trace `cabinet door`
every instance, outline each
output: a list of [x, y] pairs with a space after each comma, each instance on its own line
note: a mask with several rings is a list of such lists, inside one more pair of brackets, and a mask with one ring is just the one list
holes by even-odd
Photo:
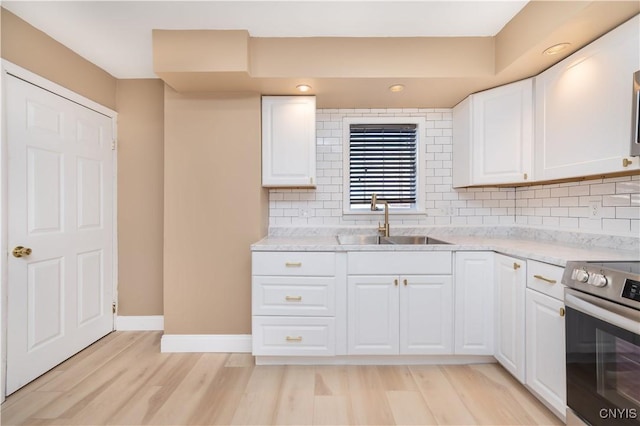
[[399, 300], [399, 278], [395, 276], [349, 276], [348, 281], [348, 354], [374, 355], [381, 354], [399, 354], [399, 338], [398, 334], [399, 328], [398, 306]]
[[453, 292], [451, 276], [424, 276], [409, 275], [400, 277], [400, 354], [453, 354]]
[[560, 413], [565, 413], [566, 407], [565, 344], [565, 327], [564, 306], [563, 302], [533, 290], [526, 289], [526, 384]]
[[262, 185], [268, 187], [315, 187], [316, 161], [315, 96], [263, 96], [262, 101]]
[[528, 79], [472, 95], [473, 112], [471, 153], [472, 175], [472, 181], [474, 185], [524, 182], [532, 178], [533, 118], [532, 79]]
[[452, 183], [454, 188], [464, 187], [472, 185], [471, 164], [471, 133], [472, 109], [471, 96], [469, 96], [453, 108], [452, 115], [453, 124], [452, 135]]
[[454, 275], [455, 283], [455, 353], [471, 355], [494, 355], [493, 337], [494, 331], [494, 284], [493, 279], [494, 263], [493, 252], [455, 252], [455, 271]]
[[535, 84], [536, 108], [535, 151], [536, 180], [557, 179], [640, 169], [640, 161], [636, 159], [625, 167], [622, 161], [630, 155], [631, 133], [632, 73], [640, 68], [640, 17], [636, 17], [565, 59], [553, 67], [536, 77]]
[[495, 357], [502, 365], [508, 371], [524, 384], [525, 376], [525, 308], [526, 262], [518, 259], [496, 254], [495, 259], [496, 320], [495, 341]]

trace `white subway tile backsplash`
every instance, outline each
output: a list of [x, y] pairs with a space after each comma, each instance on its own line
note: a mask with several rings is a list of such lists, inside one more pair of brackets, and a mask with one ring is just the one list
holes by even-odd
[[[391, 215], [391, 226], [476, 225], [521, 225], [589, 231], [595, 230], [626, 235], [638, 235], [640, 231], [640, 176], [613, 178], [514, 188], [481, 188], [453, 189], [451, 184], [452, 150], [452, 114], [449, 108], [364, 109], [322, 109], [317, 111], [317, 186], [316, 190], [302, 189], [271, 189], [269, 193], [269, 226], [376, 226], [382, 215], [344, 215], [342, 210], [343, 196], [343, 117], [396, 116], [419, 116], [425, 118], [423, 166], [426, 215]], [[594, 202], [599, 203], [599, 219], [589, 219], [589, 206]]]

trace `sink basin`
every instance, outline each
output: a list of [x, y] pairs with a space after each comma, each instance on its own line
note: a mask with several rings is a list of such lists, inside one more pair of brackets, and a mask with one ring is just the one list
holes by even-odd
[[377, 245], [382, 244], [405, 245], [421, 245], [444, 244], [451, 244], [446, 242], [426, 236], [395, 236], [385, 237], [373, 235], [338, 235], [339, 244], [344, 245]]
[[380, 244], [380, 240], [382, 237], [375, 235], [338, 235], [339, 244], [344, 245], [375, 245]]
[[414, 245], [418, 244], [420, 245], [427, 244], [425, 245], [440, 244], [449, 244], [449, 243], [436, 239], [426, 236], [391, 236], [387, 237], [381, 237], [381, 244], [391, 244]]

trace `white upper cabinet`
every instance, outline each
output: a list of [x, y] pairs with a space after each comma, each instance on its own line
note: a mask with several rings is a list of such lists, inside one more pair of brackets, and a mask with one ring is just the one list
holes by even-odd
[[474, 94], [453, 109], [453, 181], [454, 187], [482, 185], [520, 183], [532, 180], [533, 134], [533, 90], [532, 78]]
[[[535, 128], [535, 160], [537, 180], [550, 180], [619, 172], [640, 169], [640, 157], [630, 158], [631, 134], [632, 76], [640, 67], [640, 16], [636, 16], [629, 21], [573, 54], [535, 78], [536, 123]], [[632, 160], [630, 165], [625, 160]]]
[[315, 187], [316, 183], [316, 100], [314, 96], [262, 96], [262, 185], [266, 187]]

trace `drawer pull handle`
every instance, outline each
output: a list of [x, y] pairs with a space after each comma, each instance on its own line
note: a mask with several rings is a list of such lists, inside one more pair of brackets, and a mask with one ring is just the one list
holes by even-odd
[[286, 341], [289, 342], [301, 342], [302, 340], [302, 336], [295, 336], [297, 337], [290, 336], [286, 336]]
[[559, 313], [560, 317], [564, 317], [565, 315], [565, 310], [562, 306], [559, 310]]
[[551, 279], [550, 279], [540, 275], [534, 275], [534, 278], [544, 281], [550, 284], [554, 284], [558, 281]]
[[302, 266], [302, 262], [286, 262], [285, 265], [287, 267], [300, 267]]
[[516, 270], [520, 268], [521, 266], [521, 265], [515, 262], [513, 264], [513, 269]]
[[396, 279], [394, 279], [394, 285], [397, 286], [398, 286], [398, 280]]
[[403, 282], [404, 286], [407, 286], [408, 284], [408, 283], [407, 279], [404, 279]]
[[302, 300], [302, 296], [285, 296], [285, 300], [288, 301], [300, 301]]

